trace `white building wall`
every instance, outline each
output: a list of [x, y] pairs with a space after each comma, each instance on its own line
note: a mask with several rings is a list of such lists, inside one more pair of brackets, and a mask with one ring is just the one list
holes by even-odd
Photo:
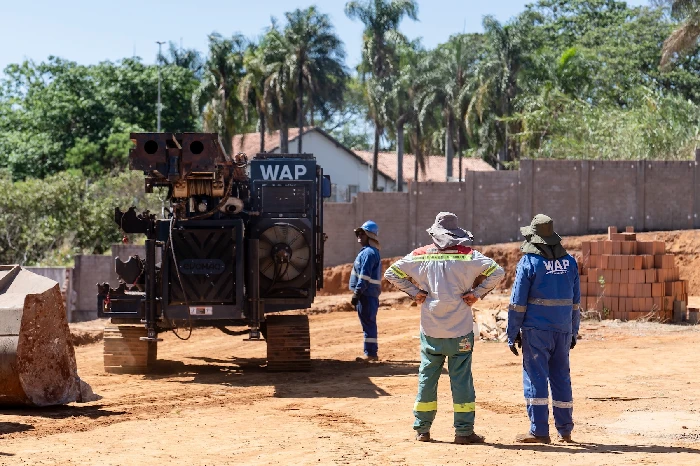
[[[332, 184], [336, 185], [336, 191], [338, 195], [337, 201], [344, 202], [343, 195], [347, 193], [350, 186], [357, 186], [359, 192], [369, 192], [371, 184], [371, 168], [356, 157], [347, 152], [344, 148], [338, 146], [319, 132], [312, 131], [303, 135], [303, 152], [313, 154], [317, 162], [323, 169], [325, 175], [330, 175]], [[386, 191], [395, 191], [395, 182], [380, 173], [378, 177], [378, 185]], [[295, 138], [289, 142], [290, 151], [296, 151], [297, 142]], [[273, 153], [279, 153], [279, 149], [274, 149]]]

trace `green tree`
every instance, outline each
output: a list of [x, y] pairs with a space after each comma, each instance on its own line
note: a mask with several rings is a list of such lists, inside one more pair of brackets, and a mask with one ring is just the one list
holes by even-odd
[[[307, 106], [310, 113], [316, 108], [324, 112], [324, 117], [328, 116], [327, 108], [329, 104], [340, 105], [347, 76], [344, 65], [345, 55], [343, 44], [335, 32], [328, 15], [319, 13], [313, 5], [305, 10], [298, 9], [285, 14], [287, 22], [284, 32], [284, 38], [289, 48], [292, 71], [296, 81], [296, 109], [299, 129], [303, 128], [305, 111], [304, 104], [304, 96], [307, 96]], [[302, 137], [301, 132], [298, 138], [298, 153], [302, 153]]]
[[266, 79], [263, 50], [258, 44], [253, 43], [249, 43], [245, 53], [244, 60], [245, 75], [243, 77], [239, 86], [239, 99], [243, 106], [245, 121], [250, 122], [249, 113], [251, 105], [256, 110], [258, 123], [257, 124], [257, 129], [259, 133], [260, 145], [259, 150], [261, 153], [265, 151], [265, 139], [267, 112], [265, 98], [265, 81]]
[[218, 133], [221, 138], [226, 152], [230, 154], [232, 146], [232, 139], [241, 121], [243, 107], [239, 99], [238, 86], [244, 74], [243, 65], [246, 41], [242, 35], [235, 35], [230, 38], [225, 38], [216, 32], [209, 35], [209, 52], [204, 68], [202, 79], [192, 101], [197, 109], [202, 113], [203, 127], [204, 131]]
[[374, 138], [372, 176], [372, 190], [377, 190], [378, 184], [378, 155], [380, 139], [387, 121], [389, 99], [393, 85], [392, 80], [396, 73], [396, 44], [405, 40], [398, 31], [398, 26], [405, 16], [417, 21], [418, 6], [416, 0], [365, 0], [348, 2], [345, 7], [346, 15], [351, 19], [358, 19], [364, 24], [362, 58], [362, 62], [358, 70], [366, 77], [367, 96], [372, 119], [375, 127]]
[[279, 145], [281, 153], [289, 153], [288, 142], [288, 134], [289, 122], [295, 121], [296, 99], [296, 84], [293, 66], [290, 66], [291, 49], [283, 34], [274, 21], [270, 28], [263, 38], [261, 45], [263, 52], [264, 73], [265, 77], [264, 88], [264, 98], [269, 119], [275, 122], [279, 131], [280, 141]]
[[672, 0], [671, 12], [674, 17], [680, 19], [681, 23], [663, 43], [661, 62], [661, 67], [668, 68], [674, 57], [692, 50], [696, 49], [698, 44], [698, 38], [700, 38], [700, 0]]

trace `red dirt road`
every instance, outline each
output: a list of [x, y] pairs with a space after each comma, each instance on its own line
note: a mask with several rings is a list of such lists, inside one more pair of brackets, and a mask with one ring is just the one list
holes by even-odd
[[[547, 465], [558, 464], [591, 465], [649, 464], [700, 465], [700, 422], [698, 352], [699, 327], [638, 323], [584, 322], [581, 340], [571, 354], [576, 426], [573, 445], [516, 445], [512, 438], [528, 429], [522, 392], [520, 358], [513, 356], [504, 343], [476, 342], [473, 367], [477, 392], [477, 431], [486, 436], [486, 445], [462, 446], [451, 444], [453, 436], [448, 374], [441, 378], [438, 416], [432, 432], [435, 442], [426, 444], [413, 441], [411, 411], [417, 383], [418, 311], [404, 302], [382, 307], [379, 315], [381, 364], [354, 363], [362, 344], [357, 316], [336, 306], [347, 297], [323, 297], [311, 312], [313, 370], [308, 373], [268, 374], [264, 368], [265, 344], [228, 336], [214, 329], [196, 330], [190, 341], [178, 342], [172, 334], [163, 334], [156, 373], [147, 376], [105, 374], [102, 370], [101, 342], [76, 348], [79, 373], [104, 399], [91, 403], [42, 410], [0, 410], [0, 465], [110, 465], [175, 464], [195, 465], [272, 464], [410, 464]], [[497, 304], [504, 298], [488, 297]]]

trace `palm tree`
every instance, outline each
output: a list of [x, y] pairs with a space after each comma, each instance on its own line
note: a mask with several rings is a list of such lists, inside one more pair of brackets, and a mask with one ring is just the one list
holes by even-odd
[[387, 118], [387, 105], [392, 86], [391, 80], [396, 71], [395, 43], [402, 41], [397, 29], [402, 19], [407, 16], [413, 20], [417, 19], [418, 6], [416, 0], [358, 0], [347, 2], [345, 7], [346, 15], [351, 19], [358, 19], [364, 24], [362, 60], [359, 70], [363, 76], [370, 76], [366, 81], [367, 93], [371, 116], [375, 126], [372, 173], [372, 190], [377, 190], [378, 184], [378, 156], [379, 144]]
[[225, 150], [230, 154], [232, 141], [238, 122], [241, 106], [236, 88], [243, 74], [243, 57], [245, 48], [245, 39], [240, 35], [235, 35], [230, 38], [223, 38], [219, 33], [214, 33], [209, 36], [209, 55], [205, 63], [203, 76], [199, 87], [193, 96], [193, 103], [203, 116], [203, 126], [205, 131], [218, 133], [222, 139]]
[[264, 56], [261, 47], [251, 42], [245, 51], [244, 62], [245, 74], [240, 83], [239, 92], [239, 99], [243, 105], [245, 121], [249, 121], [249, 109], [251, 105], [257, 110], [258, 125], [258, 129], [260, 137], [260, 152], [265, 152], [265, 137], [267, 113], [265, 98], [265, 73]]
[[664, 70], [669, 67], [674, 56], [691, 50], [697, 46], [700, 35], [700, 0], [672, 0], [671, 10], [672, 16], [683, 21], [664, 42], [662, 48], [661, 66]]
[[188, 69], [197, 77], [200, 78], [202, 70], [204, 64], [202, 60], [200, 52], [194, 49], [184, 49], [170, 40], [167, 55], [159, 57], [163, 65], [172, 65]]
[[288, 130], [290, 121], [294, 121], [296, 104], [295, 99], [294, 60], [289, 44], [282, 33], [274, 22], [263, 38], [261, 45], [264, 78], [263, 97], [269, 118], [276, 123], [279, 133], [280, 141], [279, 145], [281, 153], [289, 153], [288, 142]]
[[424, 71], [420, 73], [421, 90], [418, 100], [421, 118], [423, 118], [437, 106], [441, 110], [444, 122], [444, 132], [446, 164], [446, 179], [453, 177], [452, 163], [455, 144], [458, 150], [459, 166], [459, 181], [462, 181], [462, 156], [464, 149], [466, 134], [464, 123], [464, 118], [475, 87], [475, 70], [481, 50], [480, 36], [463, 34], [451, 37], [449, 41], [426, 56], [421, 66]]
[[[508, 138], [509, 127], [505, 119], [511, 116], [514, 109], [515, 100], [519, 92], [518, 81], [518, 75], [525, 65], [527, 59], [524, 42], [525, 34], [519, 23], [503, 25], [492, 17], [486, 16], [483, 21], [484, 33], [487, 51], [477, 67], [477, 75], [479, 79], [479, 84], [474, 92], [469, 107], [470, 112], [479, 107], [483, 108], [488, 107], [488, 127], [483, 125], [481, 130], [485, 137], [493, 143], [491, 149], [498, 152], [497, 163], [500, 170], [509, 158], [509, 149], [516, 155], [517, 147], [510, 148], [510, 142]], [[473, 114], [466, 117], [473, 118]]]
[[342, 42], [336, 34], [328, 15], [319, 13], [313, 5], [305, 10], [297, 9], [290, 13], [286, 13], [287, 25], [284, 30], [284, 38], [291, 54], [290, 59], [291, 70], [296, 81], [296, 109], [299, 129], [298, 146], [298, 153], [302, 153], [302, 129], [304, 125], [304, 96], [306, 91], [307, 99], [307, 106], [313, 114], [314, 99], [319, 100], [323, 103], [329, 99], [333, 99], [339, 102], [342, 97], [347, 74], [344, 66], [345, 54]]
[[[395, 119], [397, 147], [397, 192], [403, 192], [403, 177], [404, 131], [407, 124], [416, 130], [419, 128], [418, 112], [416, 108], [417, 98], [420, 91], [420, 82], [419, 77], [421, 73], [419, 66], [426, 52], [421, 47], [418, 40], [407, 44], [400, 44], [397, 51], [399, 56], [398, 69], [398, 75], [392, 91], [393, 109]], [[416, 149], [418, 139], [409, 137], [410, 141], [416, 155], [416, 163], [424, 166], [422, 151]]]

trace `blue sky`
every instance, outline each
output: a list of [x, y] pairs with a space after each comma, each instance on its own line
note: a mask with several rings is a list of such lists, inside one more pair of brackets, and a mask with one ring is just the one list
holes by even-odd
[[[215, 31], [227, 36], [239, 31], [250, 38], [259, 35], [269, 23], [271, 15], [282, 19], [284, 12], [314, 4], [323, 12], [330, 15], [338, 33], [345, 43], [349, 67], [359, 62], [362, 27], [359, 22], [349, 20], [344, 13], [345, 0], [258, 0], [248, 1], [122, 0], [109, 2], [100, 0], [23, 0], [3, 3], [0, 33], [0, 71], [11, 63], [18, 63], [25, 59], [44, 60], [51, 54], [83, 64], [93, 64], [105, 60], [115, 60], [137, 54], [147, 63], [153, 63], [157, 52], [156, 41], [173, 41], [186, 47], [206, 51], [208, 34]], [[422, 37], [426, 46], [433, 47], [457, 32], [476, 32], [481, 30], [481, 21], [484, 15], [492, 15], [501, 21], [505, 21], [522, 11], [529, 0], [419, 0], [419, 22], [405, 21], [400, 28], [409, 38]], [[646, 5], [648, 0], [629, 0], [628, 5]]]

